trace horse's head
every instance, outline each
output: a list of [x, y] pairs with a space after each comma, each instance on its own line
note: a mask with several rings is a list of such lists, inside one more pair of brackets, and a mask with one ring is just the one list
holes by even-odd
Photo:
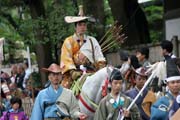
[[86, 93], [87, 93], [88, 96], [92, 97], [92, 99], [94, 99], [98, 97], [96, 96], [101, 96], [102, 88], [102, 87], [105, 83], [106, 85], [108, 81], [111, 73], [113, 69], [113, 67], [112, 66], [109, 66], [105, 67], [97, 71], [97, 72], [90, 76], [88, 76], [82, 87], [82, 90]]
[[113, 66], [107, 66], [106, 68], [107, 72], [107, 76], [108, 80], [109, 80], [112, 72], [114, 68]]

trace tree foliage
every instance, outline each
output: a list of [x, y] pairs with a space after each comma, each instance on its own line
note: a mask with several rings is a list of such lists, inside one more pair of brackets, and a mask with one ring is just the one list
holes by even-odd
[[144, 10], [146, 14], [150, 30], [150, 35], [152, 42], [157, 42], [162, 40], [163, 36], [162, 32], [163, 26], [163, 7], [161, 6], [155, 5], [152, 5], [144, 7]]
[[[85, 8], [86, 15], [91, 15], [96, 18], [98, 22], [91, 26], [89, 33], [93, 34], [99, 40], [108, 29], [115, 20], [119, 20], [121, 24], [125, 25], [130, 23], [131, 24], [126, 26], [125, 31], [127, 30], [129, 37], [130, 41], [127, 42], [127, 44], [135, 44], [143, 42], [146, 42], [146, 38], [147, 34], [143, 33], [145, 27], [141, 25], [141, 20], [137, 17], [131, 17], [135, 13], [128, 9], [139, 6], [137, 2], [124, 0], [95, 0], [93, 1], [73, 0], [14, 0], [0, 0], [0, 37], [5, 37], [11, 45], [7, 45], [8, 48], [14, 48], [13, 44], [17, 41], [23, 41], [26, 45], [30, 46], [30, 51], [35, 52], [38, 56], [38, 60], [42, 62], [42, 64], [38, 63], [40, 67], [46, 67], [48, 63], [45, 64], [46, 61], [53, 62], [48, 58], [53, 58], [59, 64], [58, 58], [60, 57], [58, 56], [61, 46], [61, 44], [67, 36], [71, 35], [74, 31], [74, 24], [66, 24], [64, 21], [64, 17], [68, 15], [72, 16], [77, 15], [78, 11], [78, 5], [84, 4]], [[162, 33], [162, 28], [161, 24], [157, 24], [162, 21], [162, 7], [156, 6], [150, 6], [144, 8], [149, 24], [151, 36], [150, 35], [152, 41], [160, 40]], [[143, 29], [138, 34], [138, 26]], [[140, 39], [141, 38], [143, 39], [140, 41], [135, 41]], [[116, 48], [111, 49], [116, 51]], [[141, 14], [144, 13], [140, 10]], [[43, 54], [45, 56], [39, 56]], [[131, 2], [134, 4], [129, 4]]]
[[[10, 21], [9, 22], [7, 17], [3, 16], [0, 17], [1, 22], [0, 25], [0, 37], [4, 37], [9, 41], [12, 43], [17, 40], [24, 41], [25, 44], [31, 46], [31, 51], [35, 50], [33, 46], [40, 43], [41, 44], [45, 44], [50, 41], [52, 44], [53, 48], [60, 42], [62, 42], [66, 36], [67, 36], [73, 32], [73, 26], [69, 24], [65, 24], [64, 20], [64, 16], [69, 15], [74, 15], [74, 10], [72, 6], [72, 2], [68, 1], [62, 4], [58, 4], [51, 0], [44, 1], [44, 3], [46, 11], [46, 19], [42, 18], [44, 17], [39, 17], [35, 19], [32, 19], [29, 8], [24, 2], [19, 0], [19, 1], [11, 3], [10, 1], [4, 1], [0, 4], [4, 6], [0, 8], [0, 13], [1, 15], [6, 14], [8, 14], [12, 19], [15, 23], [17, 27], [13, 26], [13, 25]], [[39, 28], [41, 28], [41, 33], [45, 35], [45, 36], [43, 40], [39, 40], [34, 37], [38, 34], [35, 30]], [[21, 11], [17, 10], [21, 8]], [[55, 52], [54, 50], [51, 51]]]

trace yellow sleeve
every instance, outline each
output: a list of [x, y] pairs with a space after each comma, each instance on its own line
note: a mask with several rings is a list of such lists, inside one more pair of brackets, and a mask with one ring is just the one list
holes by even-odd
[[74, 63], [73, 58], [74, 53], [76, 53], [79, 49], [77, 42], [73, 42], [73, 40], [72, 36], [67, 38], [66, 38], [62, 46], [61, 51], [61, 60], [60, 62], [62, 66], [62, 64], [65, 65], [62, 70], [62, 72], [63, 74], [69, 70], [74, 69], [76, 69], [76, 67]]

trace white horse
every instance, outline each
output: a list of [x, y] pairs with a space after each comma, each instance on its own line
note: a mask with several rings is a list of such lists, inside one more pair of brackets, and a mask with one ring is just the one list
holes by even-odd
[[[85, 113], [86, 114], [87, 114], [89, 119], [92, 119], [96, 110], [96, 108], [99, 103], [102, 98], [102, 87], [105, 83], [107, 87], [107, 80], [109, 80], [110, 75], [113, 69], [113, 67], [108, 66], [106, 67], [105, 67], [101, 69], [92, 75], [87, 77], [86, 80], [83, 85], [82, 88], [81, 92], [79, 96], [79, 104], [81, 112]], [[92, 105], [95, 104], [97, 105]]]
[[[106, 67], [101, 69], [92, 75], [87, 77], [86, 80], [83, 85], [81, 91], [78, 102], [80, 107], [81, 112], [82, 112], [88, 115], [89, 116], [88, 119], [93, 119], [94, 114], [96, 110], [96, 108], [102, 98], [102, 86], [104, 86], [106, 80], [109, 80], [111, 72], [112, 72], [113, 68], [112, 66], [108, 66]], [[156, 71], [154, 75], [154, 76], [158, 76], [159, 80], [159, 81], [164, 79], [166, 71], [166, 66], [165, 62], [159, 62], [155, 64], [149, 67], [151, 68], [147, 72]], [[94, 105], [95, 104], [97, 105]]]
[[[107, 80], [109, 81], [110, 76], [113, 69], [115, 69], [111, 66], [108, 66], [101, 69], [92, 75], [87, 77], [86, 80], [83, 85], [80, 93], [78, 102], [80, 107], [81, 112], [82, 112], [88, 115], [88, 117], [90, 120], [93, 119], [94, 114], [99, 103], [103, 96], [102, 95], [102, 89], [105, 84], [107, 85]], [[165, 68], [164, 67], [164, 62], [160, 62], [160, 63], [155, 64], [150, 67], [149, 71], [152, 71], [157, 70], [156, 75], [160, 77], [160, 75], [163, 73], [160, 73], [159, 68]], [[164, 72], [162, 69], [161, 70], [161, 72]], [[163, 75], [162, 77], [164, 77]]]

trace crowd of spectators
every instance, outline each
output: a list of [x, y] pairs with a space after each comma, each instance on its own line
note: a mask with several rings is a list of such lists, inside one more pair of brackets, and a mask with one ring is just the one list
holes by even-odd
[[30, 82], [31, 82], [30, 78], [31, 74], [31, 70], [28, 66], [28, 62], [26, 61], [22, 62], [24, 63], [12, 64], [10, 70], [11, 68], [10, 74], [6, 73], [5, 71], [1, 71], [0, 76], [1, 93], [0, 100], [0, 117], [2, 116], [4, 111], [8, 111], [12, 109], [12, 104], [11, 102], [13, 99], [18, 100], [20, 99], [22, 103], [23, 104], [19, 106], [21, 107], [18, 109], [25, 112], [27, 116], [30, 116], [30, 114], [32, 107], [33, 103], [32, 92], [32, 87]]

